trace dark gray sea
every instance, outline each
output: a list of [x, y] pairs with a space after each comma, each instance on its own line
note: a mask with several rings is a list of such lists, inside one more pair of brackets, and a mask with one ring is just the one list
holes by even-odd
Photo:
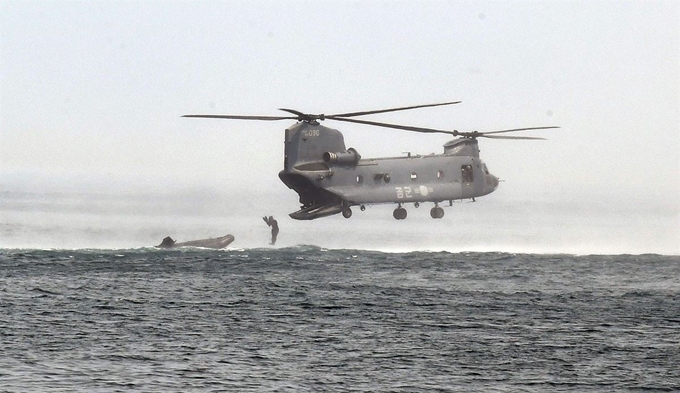
[[0, 250], [0, 392], [335, 392], [413, 392], [678, 391], [680, 385], [680, 257], [653, 255], [589, 256], [488, 253], [389, 253], [355, 250], [327, 250], [309, 245], [288, 248], [209, 251], [138, 249], [116, 250]]

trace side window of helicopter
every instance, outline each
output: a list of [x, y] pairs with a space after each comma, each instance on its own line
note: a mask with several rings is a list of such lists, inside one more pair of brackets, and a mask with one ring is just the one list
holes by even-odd
[[414, 172], [412, 173], [411, 173], [410, 177], [412, 181], [416, 181], [418, 177], [416, 173]]
[[462, 178], [463, 182], [469, 183], [473, 182], [473, 169], [471, 165], [463, 165], [461, 168]]
[[383, 181], [384, 179], [385, 183], [389, 183], [391, 179], [389, 175], [390, 174], [385, 174], [383, 177]]
[[443, 180], [444, 178], [444, 172], [442, 170], [438, 170], [440, 171], [437, 171], [437, 179], [439, 180]]

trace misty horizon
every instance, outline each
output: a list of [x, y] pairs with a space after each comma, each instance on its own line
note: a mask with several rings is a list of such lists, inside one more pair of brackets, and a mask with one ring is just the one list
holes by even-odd
[[[234, 247], [265, 247], [269, 229], [261, 222], [262, 215], [275, 215], [281, 224], [278, 247], [310, 244], [331, 248], [361, 248], [394, 251], [432, 250], [603, 254], [638, 253], [680, 254], [680, 4], [670, 1], [520, 3], [514, 2], [283, 2], [92, 2], [0, 1], [0, 247], [124, 248], [153, 246], [167, 235], [181, 239], [235, 235]], [[481, 132], [514, 128], [560, 126], [521, 134], [546, 139], [541, 141], [479, 139], [480, 157], [501, 183], [493, 194], [446, 208], [443, 220], [431, 220], [428, 205], [407, 205], [408, 219], [398, 223], [392, 217], [393, 205], [370, 206], [347, 221], [338, 215], [309, 222], [292, 221], [287, 215], [299, 208], [298, 196], [277, 178], [283, 164], [283, 134], [294, 121], [265, 122], [183, 118], [187, 114], [282, 116], [281, 107], [308, 113], [344, 113], [461, 100], [456, 105], [371, 115], [373, 121], [439, 129]], [[450, 136], [421, 134], [328, 120], [323, 125], [342, 131], [345, 143], [365, 158], [441, 153]]]

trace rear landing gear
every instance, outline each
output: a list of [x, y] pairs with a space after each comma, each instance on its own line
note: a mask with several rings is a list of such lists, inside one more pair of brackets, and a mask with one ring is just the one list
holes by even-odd
[[443, 208], [439, 207], [438, 204], [435, 204], [435, 207], [432, 208], [430, 212], [431, 217], [434, 219], [439, 219], [443, 218], [444, 214], [444, 212]]
[[402, 220], [406, 218], [407, 216], [407, 212], [399, 203], [399, 207], [394, 210], [393, 214], [394, 218], [398, 220]]
[[350, 207], [345, 207], [342, 211], [342, 213], [343, 217], [347, 219], [351, 217], [352, 215], [352, 211]]

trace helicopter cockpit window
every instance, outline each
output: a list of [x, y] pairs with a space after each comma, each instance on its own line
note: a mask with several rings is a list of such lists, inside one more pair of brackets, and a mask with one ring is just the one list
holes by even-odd
[[411, 180], [413, 181], [417, 180], [417, 176], [418, 177], [416, 173], [414, 171], [410, 176]]
[[462, 167], [461, 165], [462, 180], [463, 182], [470, 183], [474, 181], [473, 178], [473, 169], [471, 165], [463, 165]]

